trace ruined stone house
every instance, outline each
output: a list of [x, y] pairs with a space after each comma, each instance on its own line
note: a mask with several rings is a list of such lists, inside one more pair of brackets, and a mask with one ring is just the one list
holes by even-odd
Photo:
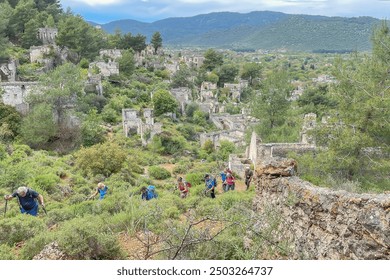
[[184, 114], [185, 114], [185, 109], [186, 105], [190, 103], [191, 99], [191, 89], [186, 87], [181, 87], [179, 88], [175, 88], [170, 90], [170, 92], [175, 98], [178, 101], [181, 113]]
[[153, 137], [153, 136], [162, 132], [162, 123], [154, 123], [153, 109], [149, 108], [144, 108], [142, 112], [136, 109], [122, 109], [122, 120], [124, 133], [126, 137], [136, 134], [141, 136], [141, 140], [143, 145], [147, 145], [147, 144]]
[[11, 60], [7, 62], [5, 62], [0, 64], [0, 82], [14, 82], [16, 81], [17, 73], [16, 75], [17, 69], [17, 61], [15, 60]]
[[101, 59], [107, 58], [112, 61], [116, 61], [116, 60], [121, 58], [122, 56], [122, 51], [118, 49], [104, 49], [99, 51], [99, 55]]
[[203, 56], [193, 55], [187, 55], [182, 57], [182, 60], [188, 67], [193, 68], [200, 68], [203, 64], [205, 59]]
[[249, 83], [247, 80], [240, 80], [240, 82], [236, 84], [230, 83], [225, 83], [223, 87], [229, 89], [229, 98], [240, 101], [241, 99], [241, 95], [244, 89], [248, 87]]
[[44, 27], [46, 28], [40, 28], [39, 27], [37, 36], [43, 43], [45, 45], [55, 44], [55, 38], [57, 37], [58, 33], [58, 29], [56, 28], [50, 28]]
[[100, 74], [104, 77], [109, 77], [113, 75], [119, 75], [119, 63], [117, 62], [109, 62], [97, 61], [99, 62], [94, 62], [90, 63], [89, 67], [89, 71], [92, 73], [94, 73], [94, 69], [96, 66], [99, 70]]
[[215, 83], [208, 82], [204, 81], [205, 82], [202, 82], [200, 90], [200, 101], [203, 102], [215, 99], [214, 96], [216, 92], [217, 88], [217, 84]]
[[3, 92], [2, 99], [3, 103], [15, 107], [16, 110], [22, 114], [26, 115], [28, 113], [29, 107], [28, 103], [26, 101], [26, 97], [37, 87], [38, 83], [36, 82], [7, 82], [3, 83], [0, 83], [0, 86]]

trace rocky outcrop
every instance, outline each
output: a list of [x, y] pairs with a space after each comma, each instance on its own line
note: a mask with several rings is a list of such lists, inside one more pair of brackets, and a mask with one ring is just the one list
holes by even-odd
[[70, 259], [67, 255], [60, 250], [58, 245], [57, 242], [52, 242], [45, 246], [39, 254], [33, 257], [33, 260], [65, 260]]
[[256, 196], [254, 200], [255, 211], [264, 216], [267, 211], [275, 211], [280, 217], [279, 231], [282, 233], [277, 237], [282, 241], [289, 240], [292, 250], [291, 257], [299, 259], [390, 259], [390, 194], [357, 194], [317, 187], [294, 176], [290, 176], [286, 170], [295, 160], [274, 160], [271, 162], [259, 164], [256, 170], [255, 178], [256, 186]]

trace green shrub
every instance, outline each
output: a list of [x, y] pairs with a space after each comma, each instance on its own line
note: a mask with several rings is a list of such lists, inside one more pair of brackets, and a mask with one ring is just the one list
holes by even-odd
[[39, 174], [33, 178], [33, 180], [31, 184], [32, 188], [39, 188], [49, 193], [53, 193], [55, 191], [56, 187], [56, 185], [60, 182], [60, 178], [57, 175], [53, 174]]
[[57, 224], [64, 221], [69, 220], [75, 217], [75, 215], [74, 211], [72, 211], [70, 207], [65, 207], [67, 208], [56, 209], [52, 209], [49, 211], [48, 212], [47, 219], [46, 223], [49, 227], [55, 224]]
[[84, 218], [77, 218], [67, 222], [63, 226], [59, 231], [57, 237], [58, 243], [61, 249], [73, 259], [85, 260], [102, 259], [110, 260], [117, 259], [122, 259], [124, 256], [120, 249], [119, 244], [115, 236], [112, 235], [107, 226], [99, 217], [93, 216], [87, 216]]
[[37, 218], [30, 215], [19, 215], [12, 218], [8, 218], [0, 220], [0, 243], [4, 243], [12, 245], [18, 242], [26, 240], [45, 230], [46, 230], [46, 226], [42, 220]]
[[99, 144], [86, 148], [82, 148], [75, 154], [76, 158], [76, 165], [84, 175], [90, 174], [95, 175], [102, 174], [107, 177], [112, 174], [120, 171], [124, 162], [126, 158], [126, 153], [120, 146], [115, 143], [107, 142], [108, 143]]
[[15, 255], [12, 251], [12, 247], [9, 246], [5, 244], [1, 244], [0, 247], [0, 260], [13, 260], [17, 259]]
[[152, 166], [150, 167], [149, 168], [149, 175], [153, 178], [159, 180], [163, 180], [171, 177], [171, 173], [167, 170], [161, 167], [157, 166]]
[[200, 172], [196, 173], [190, 173], [185, 176], [185, 179], [186, 181], [191, 183], [192, 185], [192, 186], [204, 184], [204, 179], [205, 173], [201, 173]]
[[46, 233], [41, 233], [26, 241], [20, 252], [21, 258], [24, 259], [31, 259], [35, 256], [41, 252], [44, 247], [45, 246], [55, 240], [55, 236], [53, 233], [49, 232], [44, 232]]

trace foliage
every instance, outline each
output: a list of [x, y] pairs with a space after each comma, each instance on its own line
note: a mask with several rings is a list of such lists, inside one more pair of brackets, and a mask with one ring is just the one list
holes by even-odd
[[40, 104], [33, 107], [31, 111], [27, 117], [23, 119], [21, 127], [21, 133], [22, 137], [27, 144], [34, 146], [40, 146], [47, 143], [51, 139], [57, 134], [57, 127], [55, 123], [54, 124], [52, 109], [49, 104]]
[[57, 238], [60, 248], [73, 259], [85, 260], [102, 259], [120, 259], [124, 257], [120, 250], [118, 242], [110, 233], [108, 228], [101, 218], [91, 216], [87, 216], [84, 218], [77, 218], [64, 223], [63, 227], [59, 233]]
[[152, 100], [154, 107], [154, 112], [155, 116], [159, 116], [166, 113], [172, 113], [176, 111], [178, 107], [178, 104], [176, 100], [167, 90], [159, 89], [153, 95]]
[[21, 116], [12, 106], [3, 104], [4, 103], [0, 103], [0, 140], [6, 141], [14, 139], [19, 133], [20, 129], [21, 121], [22, 121]]
[[132, 50], [126, 50], [122, 51], [122, 57], [118, 60], [119, 64], [120, 73], [128, 77], [134, 72], [135, 66], [134, 54], [133, 54]]
[[169, 171], [162, 167], [156, 166], [152, 166], [148, 168], [149, 174], [152, 178], [159, 180], [163, 180], [171, 177], [171, 173]]
[[220, 66], [223, 64], [223, 57], [222, 53], [220, 53], [212, 49], [208, 49], [204, 54], [205, 59], [202, 66], [205, 69], [209, 71], [211, 71]]
[[95, 28], [83, 20], [81, 16], [75, 16], [71, 14], [67, 14], [62, 17], [58, 24], [58, 34], [56, 38], [56, 42], [59, 46], [68, 48], [73, 51], [78, 55], [77, 62], [79, 62], [82, 58], [93, 59], [97, 55], [99, 50], [102, 46], [103, 38], [103, 33], [99, 30]]
[[13, 245], [18, 242], [26, 240], [36, 235], [45, 229], [45, 226], [43, 221], [34, 217], [30, 215], [19, 215], [12, 218], [8, 218], [0, 220], [0, 242], [3, 244]]
[[105, 129], [100, 126], [100, 118], [97, 114], [96, 110], [91, 110], [90, 112], [82, 124], [81, 129], [82, 144], [86, 147], [88, 147], [96, 144], [101, 143], [105, 140], [104, 130]]
[[155, 32], [152, 36], [151, 41], [152, 46], [153, 46], [155, 54], [157, 52], [158, 48], [162, 47], [162, 38], [160, 33], [159, 32]]
[[102, 175], [108, 176], [113, 173], [119, 172], [126, 158], [126, 154], [120, 146], [115, 143], [109, 142], [101, 144], [97, 144], [93, 146], [86, 148], [82, 148], [75, 153], [76, 161], [76, 165], [84, 175], [90, 174], [93, 175], [104, 174]]

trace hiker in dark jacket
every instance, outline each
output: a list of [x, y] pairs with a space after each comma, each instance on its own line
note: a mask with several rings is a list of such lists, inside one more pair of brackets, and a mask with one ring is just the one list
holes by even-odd
[[5, 195], [4, 198], [6, 200], [10, 200], [16, 197], [17, 197], [19, 204], [21, 213], [26, 214], [32, 215], [33, 216], [37, 216], [38, 212], [38, 206], [37, 199], [43, 208], [44, 208], [44, 203], [43, 196], [38, 193], [35, 191], [26, 187], [27, 186], [22, 186], [17, 189], [17, 191], [10, 195]]
[[252, 179], [253, 177], [253, 172], [248, 165], [245, 170], [245, 178], [246, 190], [248, 190]]

